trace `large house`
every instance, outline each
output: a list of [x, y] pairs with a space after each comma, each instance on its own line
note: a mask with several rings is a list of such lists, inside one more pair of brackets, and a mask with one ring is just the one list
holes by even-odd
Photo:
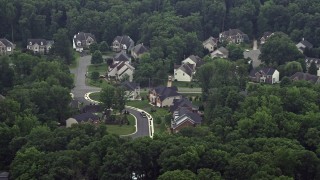
[[125, 79], [131, 82], [133, 79], [133, 75], [135, 68], [133, 66], [132, 67], [128, 61], [123, 61], [121, 62], [115, 63], [108, 67], [108, 72], [107, 74], [109, 79], [121, 80]]
[[183, 97], [177, 92], [178, 88], [174, 86], [170, 86], [172, 85], [171, 77], [169, 77], [167, 88], [166, 86], [159, 86], [149, 91], [149, 99], [150, 103], [158, 107], [168, 107], [172, 106], [175, 99], [180, 99]]
[[116, 52], [125, 51], [131, 51], [131, 50], [134, 46], [134, 42], [129, 36], [125, 35], [123, 36], [116, 36], [113, 41], [112, 46], [112, 50]]
[[198, 113], [190, 111], [191, 110], [187, 107], [181, 107], [176, 110], [175, 110], [173, 114], [173, 118], [171, 122], [171, 131], [175, 133], [179, 132], [182, 128], [189, 127], [195, 127], [196, 125], [200, 125], [202, 121], [202, 118]]
[[203, 61], [199, 56], [191, 55], [189, 57], [182, 61], [182, 64], [187, 64], [187, 63], [195, 65], [197, 67], [199, 67], [205, 63]]
[[320, 66], [320, 59], [316, 58], [314, 58], [306, 57], [305, 59], [306, 67], [309, 68], [312, 62], [313, 63], [314, 62], [319, 70]]
[[203, 47], [209, 51], [209, 52], [213, 52], [215, 48], [216, 48], [218, 44], [218, 40], [217, 38], [213, 38], [211, 35], [209, 38], [202, 43]]
[[317, 77], [319, 76], [309, 74], [309, 73], [298, 72], [296, 73], [289, 78], [294, 81], [304, 80], [310, 82], [314, 84], [319, 84], [320, 82], [320, 77]]
[[66, 122], [66, 127], [71, 127], [73, 123], [74, 124], [87, 123], [100, 124], [101, 120], [100, 122], [100, 117], [90, 112], [86, 112], [86, 113], [79, 114], [67, 119]]
[[131, 57], [130, 57], [125, 53], [127, 52], [122, 51], [118, 53], [113, 57], [113, 63], [125, 62], [127, 61], [131, 63]]
[[174, 80], [177, 81], [191, 82], [196, 71], [195, 68], [196, 66], [194, 64], [186, 63], [185, 64], [179, 65], [175, 65], [174, 70]]
[[89, 48], [90, 45], [96, 42], [95, 37], [94, 35], [90, 33], [78, 32], [78, 34], [74, 35], [73, 40], [73, 49], [74, 49], [79, 52], [82, 52], [85, 48]]
[[132, 48], [131, 52], [131, 56], [136, 59], [140, 58], [142, 55], [148, 51], [148, 48], [143, 45], [143, 43], [141, 43], [137, 45]]
[[173, 100], [173, 104], [174, 105], [170, 106], [170, 112], [172, 113], [182, 107], [187, 108], [191, 111], [197, 113], [199, 109], [197, 106], [193, 105], [191, 101], [188, 100], [188, 98], [183, 98], [179, 99], [175, 99]]
[[313, 45], [308, 41], [303, 38], [302, 37], [302, 41], [301, 41], [297, 44], [296, 45], [296, 46], [301, 53], [302, 53], [306, 50], [304, 49], [309, 49], [313, 48]]
[[11, 42], [5, 38], [1, 38], [3, 39], [0, 39], [0, 55], [8, 55], [12, 54], [15, 47], [15, 45]]
[[125, 95], [128, 100], [139, 100], [141, 99], [140, 92], [140, 88], [139, 84], [132, 82], [126, 81], [122, 83], [121, 84], [121, 88], [122, 86], [125, 90], [125, 94], [127, 95]]
[[278, 83], [279, 81], [279, 71], [275, 69], [271, 68], [263, 68], [261, 69], [253, 69], [250, 73], [249, 77], [251, 81], [259, 83], [266, 83], [271, 84]]
[[211, 57], [214, 58], [216, 57], [221, 58], [228, 58], [229, 52], [226, 48], [222, 47], [219, 48], [211, 53]]
[[51, 40], [39, 39], [28, 39], [27, 42], [27, 49], [34, 52], [35, 53], [37, 53], [44, 54], [49, 52], [51, 48], [54, 43], [55, 42]]
[[275, 34], [271, 32], [265, 32], [261, 38], [260, 39], [260, 43], [261, 45], [265, 43], [267, 40], [268, 39], [273, 35]]
[[241, 30], [237, 29], [230, 29], [227, 31], [221, 32], [219, 35], [219, 42], [225, 42], [225, 41], [229, 43], [242, 43], [248, 41], [249, 39], [247, 35], [248, 34], [243, 33]]

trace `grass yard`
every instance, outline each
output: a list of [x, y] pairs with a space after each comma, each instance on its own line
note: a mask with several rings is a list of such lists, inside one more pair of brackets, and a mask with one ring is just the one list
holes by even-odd
[[132, 115], [128, 115], [129, 125], [107, 125], [107, 132], [111, 134], [122, 135], [126, 135], [134, 133], [136, 129], [135, 124], [135, 119]]
[[108, 82], [104, 79], [100, 79], [96, 81], [90, 80], [92, 79], [87, 78], [86, 83], [91, 86], [100, 87], [102, 88], [108, 85]]
[[69, 66], [70, 69], [73, 69], [77, 67], [78, 66], [78, 62], [80, 57], [80, 54], [76, 52], [74, 54], [74, 59], [75, 59]]
[[179, 87], [183, 87], [194, 88], [192, 87], [196, 88], [199, 88], [200, 86], [198, 82], [187, 82], [173, 81], [173, 86]]
[[95, 92], [97, 93], [92, 93], [88, 96], [93, 100], [98, 101], [100, 100], [100, 92]]
[[102, 63], [100, 64], [89, 65], [88, 68], [88, 74], [91, 75], [91, 73], [95, 71], [100, 73], [100, 75], [105, 75], [107, 70], [108, 65], [105, 63]]

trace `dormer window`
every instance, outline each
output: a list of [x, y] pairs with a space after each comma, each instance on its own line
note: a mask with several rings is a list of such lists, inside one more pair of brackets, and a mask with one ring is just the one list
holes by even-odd
[[29, 42], [30, 45], [32, 45], [32, 42]]
[[43, 42], [41, 42], [41, 45], [43, 45]]
[[80, 46], [81, 46], [81, 42], [79, 41], [77, 41], [77, 45]]

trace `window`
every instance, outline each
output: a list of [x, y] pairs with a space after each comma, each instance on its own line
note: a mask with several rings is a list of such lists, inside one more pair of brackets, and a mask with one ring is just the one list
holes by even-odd
[[174, 74], [177, 75], [177, 73]]
[[183, 73], [183, 77], [185, 74], [186, 73]]

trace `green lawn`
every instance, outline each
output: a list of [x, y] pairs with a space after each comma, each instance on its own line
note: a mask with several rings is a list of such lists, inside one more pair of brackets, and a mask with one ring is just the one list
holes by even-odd
[[80, 54], [76, 52], [74, 54], [74, 59], [75, 59], [69, 66], [70, 69], [73, 69], [77, 67], [78, 66], [78, 62], [80, 57]]
[[100, 79], [96, 81], [94, 81], [88, 78], [86, 81], [87, 84], [91, 86], [100, 87], [102, 88], [108, 85], [108, 82], [104, 79]]
[[107, 67], [108, 67], [106, 63], [100, 63], [102, 64], [98, 64], [90, 65], [88, 67], [88, 73], [89, 75], [93, 72], [95, 71], [100, 73], [100, 75], [105, 75], [107, 71]]
[[117, 125], [107, 125], [107, 132], [109, 132], [111, 134], [122, 135], [126, 135], [134, 133], [136, 129], [135, 126], [135, 119], [132, 115], [128, 115], [129, 125], [121, 125], [123, 126]]
[[198, 82], [185, 82], [173, 81], [173, 84], [171, 85], [178, 87], [187, 87], [191, 88], [196, 87], [194, 88], [199, 88], [200, 86]]
[[93, 100], [98, 101], [100, 100], [100, 92], [95, 92], [97, 93], [92, 93], [88, 96]]

